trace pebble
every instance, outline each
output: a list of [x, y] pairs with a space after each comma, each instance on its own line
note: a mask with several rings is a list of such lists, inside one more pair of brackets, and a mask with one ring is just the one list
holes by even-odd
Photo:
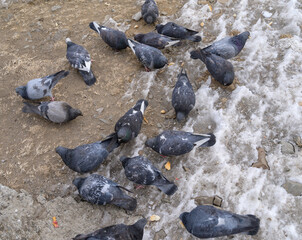
[[157, 127], [160, 128], [162, 127], [160, 123], [157, 123]]
[[299, 135], [295, 135], [293, 138], [294, 141], [298, 147], [302, 147], [302, 143], [301, 136]]
[[139, 21], [142, 17], [141, 11], [138, 12], [132, 16], [132, 19], [136, 21]]
[[161, 114], [165, 114], [167, 112], [165, 110], [161, 110]]
[[282, 186], [287, 192], [295, 196], [301, 196], [302, 194], [302, 184], [300, 183], [289, 180], [286, 180], [286, 181]]
[[53, 12], [57, 10], [63, 8], [59, 5], [56, 5], [52, 7], [51, 10]]
[[99, 120], [106, 124], [110, 124], [109, 121], [108, 121], [104, 119], [100, 118]]
[[212, 197], [205, 196], [201, 196], [194, 198], [194, 201], [196, 205], [203, 205], [208, 204], [216, 206], [221, 207], [223, 199], [220, 197], [216, 195]]
[[161, 229], [161, 230], [155, 233], [153, 240], [160, 240], [165, 239], [167, 235], [163, 229]]
[[96, 111], [100, 114], [103, 112], [104, 108], [100, 107], [102, 108], [97, 109]]
[[290, 143], [285, 141], [281, 141], [281, 152], [284, 154], [294, 154], [295, 152], [294, 146]]

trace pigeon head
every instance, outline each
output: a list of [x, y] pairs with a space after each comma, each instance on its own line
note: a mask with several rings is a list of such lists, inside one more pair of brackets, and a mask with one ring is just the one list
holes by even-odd
[[146, 146], [147, 146], [153, 149], [158, 149], [156, 138], [153, 138], [149, 139], [145, 142]]
[[180, 122], [184, 120], [186, 116], [183, 112], [177, 112], [177, 113], [176, 117], [178, 122]]
[[19, 86], [21, 87], [17, 87], [15, 90], [17, 94], [18, 95], [19, 95], [25, 99], [29, 99], [27, 94], [26, 87], [27, 86]]
[[133, 109], [137, 111], [141, 111], [143, 115], [144, 113], [144, 112], [148, 105], [148, 101], [144, 99], [140, 99], [140, 101], [139, 99], [133, 108]]
[[138, 229], [143, 229], [145, 226], [147, 222], [147, 219], [143, 218], [143, 219], [138, 220], [133, 226]]
[[75, 178], [72, 183], [79, 189], [80, 189], [86, 178]]
[[158, 69], [164, 67], [168, 62], [167, 58], [163, 55], [163, 54], [159, 56], [154, 63], [154, 66], [152, 66], [156, 69]]
[[155, 25], [157, 26], [155, 27], [158, 33], [162, 33], [161, 32], [165, 25], [161, 24], [157, 24], [159, 25]]
[[65, 39], [67, 46], [67, 47], [75, 44], [71, 41], [71, 39], [70, 38], [66, 38], [66, 41]]
[[138, 34], [134, 36], [134, 39], [139, 42], [141, 42], [143, 37], [144, 37], [144, 34]]
[[120, 128], [117, 133], [118, 139], [121, 142], [127, 142], [131, 140], [132, 136], [132, 132], [130, 128], [125, 126], [121, 128]]
[[243, 48], [246, 42], [250, 35], [251, 34], [247, 31], [245, 32], [244, 32], [238, 35], [233, 37], [232, 40], [232, 41], [238, 48], [240, 50]]
[[79, 116], [83, 116], [82, 112], [78, 109], [71, 108], [71, 109], [69, 110], [70, 120], [74, 119]]
[[228, 86], [232, 84], [234, 79], [234, 73], [233, 69], [230, 71], [225, 72], [224, 78], [223, 79], [223, 83], [221, 83], [225, 86]]
[[187, 218], [189, 214], [188, 212], [183, 212], [179, 217], [183, 224], [186, 226], [187, 222]]
[[151, 24], [155, 22], [157, 17], [157, 16], [155, 12], [149, 12], [143, 16], [144, 19], [146, 23]]
[[123, 156], [120, 158], [120, 160], [122, 163], [123, 167], [125, 167], [127, 163], [130, 158]]

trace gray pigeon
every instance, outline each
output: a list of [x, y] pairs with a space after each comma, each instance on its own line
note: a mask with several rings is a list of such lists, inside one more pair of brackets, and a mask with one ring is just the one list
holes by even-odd
[[227, 211], [208, 205], [200, 205], [195, 208], [190, 212], [186, 212], [182, 213], [179, 217], [186, 228], [190, 233], [198, 238], [211, 238], [231, 235], [239, 233], [245, 233], [248, 235], [256, 235], [259, 229], [260, 221], [256, 216], [252, 215], [240, 215]]
[[195, 147], [208, 147], [212, 146], [216, 143], [216, 139], [215, 135], [211, 133], [205, 134], [194, 134], [189, 132], [179, 131], [168, 130], [163, 132], [157, 136], [146, 141], [146, 145], [154, 150], [164, 156], [175, 156], [184, 154], [189, 152]]
[[197, 49], [205, 53], [209, 53], [217, 55], [225, 59], [229, 59], [234, 57], [238, 55], [243, 48], [246, 42], [250, 35], [251, 34], [247, 31], [232, 37], [226, 37], [218, 41], [207, 47], [202, 49]]
[[69, 149], [61, 146], [56, 147], [56, 153], [58, 153], [62, 159], [65, 164], [71, 169], [79, 173], [85, 173], [90, 172], [98, 168], [103, 161], [108, 157], [109, 153], [119, 146], [116, 138], [115, 140], [115, 144], [110, 143], [115, 136], [110, 135], [104, 140], [93, 143], [81, 145], [73, 149]]
[[159, 14], [158, 9], [158, 8], [155, 1], [153, 0], [145, 0], [144, 4], [142, 5], [141, 12], [143, 18], [147, 24], [151, 24], [155, 22]]
[[83, 116], [81, 111], [79, 109], [75, 109], [73, 108], [65, 102], [61, 101], [53, 101], [49, 102], [42, 102], [38, 105], [31, 104], [27, 102], [24, 102], [24, 106], [22, 110], [25, 113], [33, 113], [39, 115], [52, 122], [57, 123], [62, 123], [70, 121], [74, 119], [79, 116]]
[[143, 238], [144, 232], [144, 228], [147, 222], [147, 220], [143, 218], [139, 220], [134, 224], [132, 225], [119, 224], [106, 227], [89, 234], [81, 234], [76, 236], [73, 240], [126, 240], [142, 240]]
[[93, 85], [96, 81], [96, 79], [91, 69], [91, 59], [89, 54], [85, 48], [72, 42], [71, 42], [70, 38], [66, 38], [67, 50], [66, 57], [70, 63], [72, 67], [78, 69], [80, 73], [83, 78], [85, 83], [89, 86]]
[[234, 71], [232, 63], [217, 55], [209, 53], [206, 53], [200, 50], [195, 50], [190, 53], [192, 59], [199, 59], [206, 64], [206, 66], [208, 70], [213, 77], [217, 81], [225, 86], [231, 85], [233, 83], [234, 77]]
[[128, 40], [124, 32], [123, 32], [109, 28], [104, 26], [100, 26], [99, 24], [95, 22], [91, 22], [89, 25], [91, 29], [92, 29], [98, 33], [100, 35], [104, 42], [114, 49], [119, 50], [120, 50], [124, 49], [128, 47]]
[[186, 71], [182, 69], [180, 74], [178, 76], [178, 80], [173, 91], [172, 96], [172, 105], [175, 110], [177, 119], [179, 122], [185, 119], [191, 110], [194, 108], [195, 104], [195, 94], [193, 90], [192, 86], [187, 76]]
[[51, 97], [52, 101], [54, 99], [51, 92], [53, 88], [58, 82], [61, 79], [65, 77], [70, 73], [67, 71], [62, 70], [54, 74], [44, 77], [31, 80], [25, 85], [27, 86], [21, 86], [16, 88], [16, 93], [26, 100], [35, 100], [43, 98], [47, 96]]
[[169, 22], [165, 24], [166, 25], [160, 24], [156, 25], [156, 29], [158, 33], [171, 37], [179, 39], [185, 39], [190, 40], [194, 42], [199, 42], [201, 41], [201, 37], [195, 35], [199, 33], [197, 31], [191, 30], [187, 28], [183, 27], [172, 22]]
[[125, 170], [125, 175], [129, 180], [141, 185], [153, 185], [157, 187], [167, 195], [173, 195], [178, 189], [176, 185], [165, 178], [165, 176], [150, 162], [146, 157], [138, 156], [132, 158], [128, 158], [123, 156], [120, 159]]
[[142, 34], [138, 34], [134, 36], [134, 39], [139, 42], [145, 44], [159, 49], [163, 49], [167, 47], [169, 47], [176, 44], [180, 42], [180, 40], [173, 39], [170, 37], [156, 33], [152, 32], [148, 32], [150, 33]]
[[115, 132], [117, 136], [119, 142], [121, 142], [125, 143], [136, 137], [139, 134], [143, 120], [143, 116], [144, 112], [148, 105], [148, 101], [143, 99], [139, 99], [141, 100], [138, 100], [134, 107], [127, 111], [124, 116], [123, 116], [119, 119], [115, 125]]
[[133, 40], [129, 39], [128, 38], [128, 43], [133, 52], [137, 57], [139, 61], [143, 64], [146, 70], [146, 71], [150, 71], [152, 69], [157, 69], [162, 68], [166, 65], [168, 61], [161, 51], [153, 47], [149, 46], [145, 44], [139, 43]]
[[121, 189], [129, 191], [111, 180], [103, 176], [96, 174], [92, 174], [85, 178], [77, 178], [73, 180], [73, 184], [78, 188], [79, 194], [84, 200], [90, 203], [101, 205], [112, 204], [125, 209], [132, 211], [136, 209], [137, 203], [136, 199], [133, 198], [124, 193]]

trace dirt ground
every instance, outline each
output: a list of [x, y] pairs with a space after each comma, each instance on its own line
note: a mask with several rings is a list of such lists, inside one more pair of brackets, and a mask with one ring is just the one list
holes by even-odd
[[[20, 1], [0, 10], [1, 60], [0, 64], [1, 74], [0, 105], [1, 111], [0, 184], [10, 188], [2, 187], [1, 196], [3, 200], [0, 210], [2, 211], [0, 230], [2, 239], [69, 239], [77, 234], [95, 230], [102, 218], [102, 226], [113, 224], [114, 214], [130, 217], [125, 212], [113, 207], [100, 208], [90, 205], [87, 210], [87, 204], [76, 200], [75, 188], [71, 186], [72, 179], [79, 175], [66, 167], [59, 156], [55, 152], [55, 148], [60, 145], [71, 148], [99, 140], [112, 132], [116, 121], [139, 99], [143, 97], [139, 89], [127, 98], [121, 98], [131, 86], [132, 80], [144, 74], [144, 69], [129, 49], [117, 52], [105, 44], [97, 34], [87, 26], [92, 20], [101, 23], [110, 17], [119, 25], [125, 22], [129, 28], [126, 32], [127, 37], [133, 37], [137, 33], [148, 32], [154, 30], [154, 25], [147, 25], [141, 20], [137, 22], [132, 20], [132, 16], [139, 11], [141, 2], [130, 0], [83, 1], [46, 1], [38, 0], [36, 1]], [[45, 76], [64, 69], [70, 71], [69, 76], [61, 80], [52, 91], [56, 100], [65, 101], [82, 111], [84, 116], [63, 125], [51, 123], [37, 116], [21, 113], [23, 99], [15, 94], [15, 88], [34, 78]], [[159, 130], [159, 126], [170, 127], [175, 124], [174, 120], [164, 118], [160, 110], [171, 110], [171, 105], [162, 100], [166, 97], [163, 87], [155, 85], [148, 96], [149, 106], [145, 115], [149, 122], [143, 124], [143, 131], [148, 136], [154, 136]], [[66, 37], [86, 48], [93, 59], [92, 68], [97, 79], [96, 84], [91, 87], [87, 87], [76, 70], [71, 68], [66, 58]], [[109, 156], [99, 172], [118, 181], [121, 170], [121, 166], [113, 156]], [[162, 15], [173, 15], [182, 7], [185, 1], [181, 0], [157, 0]], [[52, 227], [51, 220], [52, 216], [57, 216], [61, 228], [57, 230]], [[155, 80], [159, 82], [168, 77], [164, 71], [158, 71]], [[130, 154], [132, 143], [117, 151]], [[141, 209], [135, 213], [136, 219], [145, 214]], [[166, 52], [169, 62], [173, 61], [172, 53]], [[127, 224], [135, 222], [131, 218]], [[151, 150], [145, 150], [152, 155]], [[174, 177], [172, 172], [170, 177]]]

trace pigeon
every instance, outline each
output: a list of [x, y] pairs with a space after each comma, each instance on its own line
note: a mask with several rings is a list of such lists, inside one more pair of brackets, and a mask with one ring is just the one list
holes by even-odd
[[52, 101], [54, 99], [51, 92], [53, 88], [58, 82], [61, 79], [65, 77], [70, 73], [67, 71], [62, 70], [54, 74], [44, 77], [31, 80], [24, 86], [17, 87], [15, 90], [16, 90], [17, 95], [19, 95], [23, 98], [27, 100], [35, 100], [43, 98], [47, 96], [51, 97]]
[[211, 238], [231, 235], [239, 233], [245, 233], [248, 235], [256, 235], [259, 229], [260, 221], [256, 216], [252, 215], [241, 215], [237, 214], [217, 208], [213, 206], [207, 205], [200, 205], [195, 208], [190, 212], [186, 212], [182, 213], [179, 217], [187, 230], [189, 232], [198, 238]]
[[111, 48], [118, 50], [120, 50], [124, 49], [128, 47], [128, 40], [124, 32], [123, 32], [109, 28], [104, 26], [100, 26], [99, 24], [95, 22], [91, 22], [89, 25], [91, 29], [95, 31], [100, 35], [104, 42], [108, 44]]
[[134, 39], [139, 42], [145, 44], [159, 49], [163, 49], [167, 47], [169, 47], [176, 44], [180, 42], [180, 40], [173, 39], [170, 37], [156, 33], [152, 32], [148, 32], [150, 33], [142, 34], [138, 34], [134, 36]]
[[148, 101], [143, 99], [139, 99], [141, 100], [138, 100], [134, 107], [127, 111], [124, 116], [123, 116], [119, 119], [115, 125], [115, 132], [117, 136], [119, 142], [121, 142], [125, 143], [136, 137], [139, 134], [143, 120], [143, 116], [144, 112], [148, 105]]
[[83, 78], [85, 83], [89, 86], [93, 85], [96, 81], [96, 79], [91, 69], [91, 59], [89, 54], [87, 50], [83, 47], [72, 42], [71, 42], [70, 38], [66, 38], [67, 50], [66, 57], [70, 63], [72, 67], [78, 69], [80, 73]]
[[130, 158], [122, 156], [120, 159], [125, 170], [125, 175], [129, 180], [141, 185], [153, 185], [157, 187], [167, 195], [173, 195], [178, 189], [176, 185], [165, 178], [161, 172], [145, 157], [139, 156], [134, 157]]
[[137, 201], [133, 198], [124, 193], [121, 189], [129, 191], [111, 180], [103, 176], [96, 174], [92, 174], [85, 178], [75, 178], [72, 183], [78, 188], [79, 194], [85, 201], [95, 204], [101, 205], [112, 204], [127, 210], [134, 211], [137, 205]]
[[27, 102], [23, 102], [25, 106], [23, 107], [22, 111], [25, 113], [33, 113], [39, 115], [48, 120], [55, 123], [64, 123], [72, 120], [78, 117], [79, 116], [83, 116], [82, 112], [78, 109], [75, 109], [65, 102], [61, 101], [52, 101], [50, 102], [41, 102], [41, 103], [37, 105], [31, 104]]
[[195, 35], [199, 33], [197, 32], [183, 27], [172, 22], [169, 22], [165, 24], [166, 25], [160, 24], [156, 25], [156, 29], [158, 33], [171, 37], [179, 39], [185, 39], [190, 40], [194, 42], [199, 42], [201, 41], [201, 37]]
[[231, 85], [233, 83], [234, 77], [234, 71], [232, 63], [217, 55], [209, 53], [205, 53], [205, 52], [199, 50], [195, 50], [195, 51], [190, 52], [192, 60], [193, 59], [199, 59], [206, 64], [206, 66], [208, 70], [215, 80], [216, 80], [220, 83], [225, 86]]
[[205, 48], [198, 50], [205, 53], [209, 53], [217, 55], [225, 59], [229, 59], [234, 57], [238, 55], [244, 46], [246, 42], [250, 35], [251, 34], [247, 31], [232, 37], [227, 37], [220, 40]]
[[110, 144], [114, 136], [110, 135], [104, 140], [93, 143], [81, 145], [73, 149], [69, 149], [61, 146], [59, 146], [55, 149], [62, 159], [65, 164], [71, 169], [79, 173], [85, 173], [90, 172], [98, 168], [102, 162], [106, 159], [110, 152], [119, 146], [116, 138], [115, 140], [115, 144]]
[[168, 61], [161, 51], [153, 47], [128, 39], [128, 43], [133, 52], [137, 57], [139, 61], [143, 64], [146, 70], [146, 71], [150, 71], [152, 69], [157, 69], [162, 68], [166, 65]]
[[187, 76], [186, 71], [182, 69], [180, 74], [178, 76], [178, 80], [173, 91], [172, 96], [172, 105], [175, 110], [176, 114], [176, 117], [179, 122], [185, 119], [191, 110], [194, 108], [195, 104], [195, 94], [193, 90], [192, 86]]
[[146, 141], [146, 145], [154, 150], [164, 156], [176, 156], [184, 154], [189, 152], [195, 147], [208, 147], [212, 146], [216, 143], [216, 139], [215, 135], [211, 133], [205, 134], [195, 134], [188, 132], [180, 131], [166, 130], [157, 136]]
[[151, 24], [155, 22], [159, 14], [158, 8], [155, 1], [153, 0], [145, 0], [144, 4], [142, 5], [141, 12], [143, 18], [147, 24]]
[[144, 232], [144, 228], [147, 222], [148, 221], [144, 218], [138, 220], [135, 224], [131, 225], [119, 224], [106, 227], [89, 234], [81, 234], [76, 236], [73, 240], [112, 240], [142, 240], [143, 238]]

